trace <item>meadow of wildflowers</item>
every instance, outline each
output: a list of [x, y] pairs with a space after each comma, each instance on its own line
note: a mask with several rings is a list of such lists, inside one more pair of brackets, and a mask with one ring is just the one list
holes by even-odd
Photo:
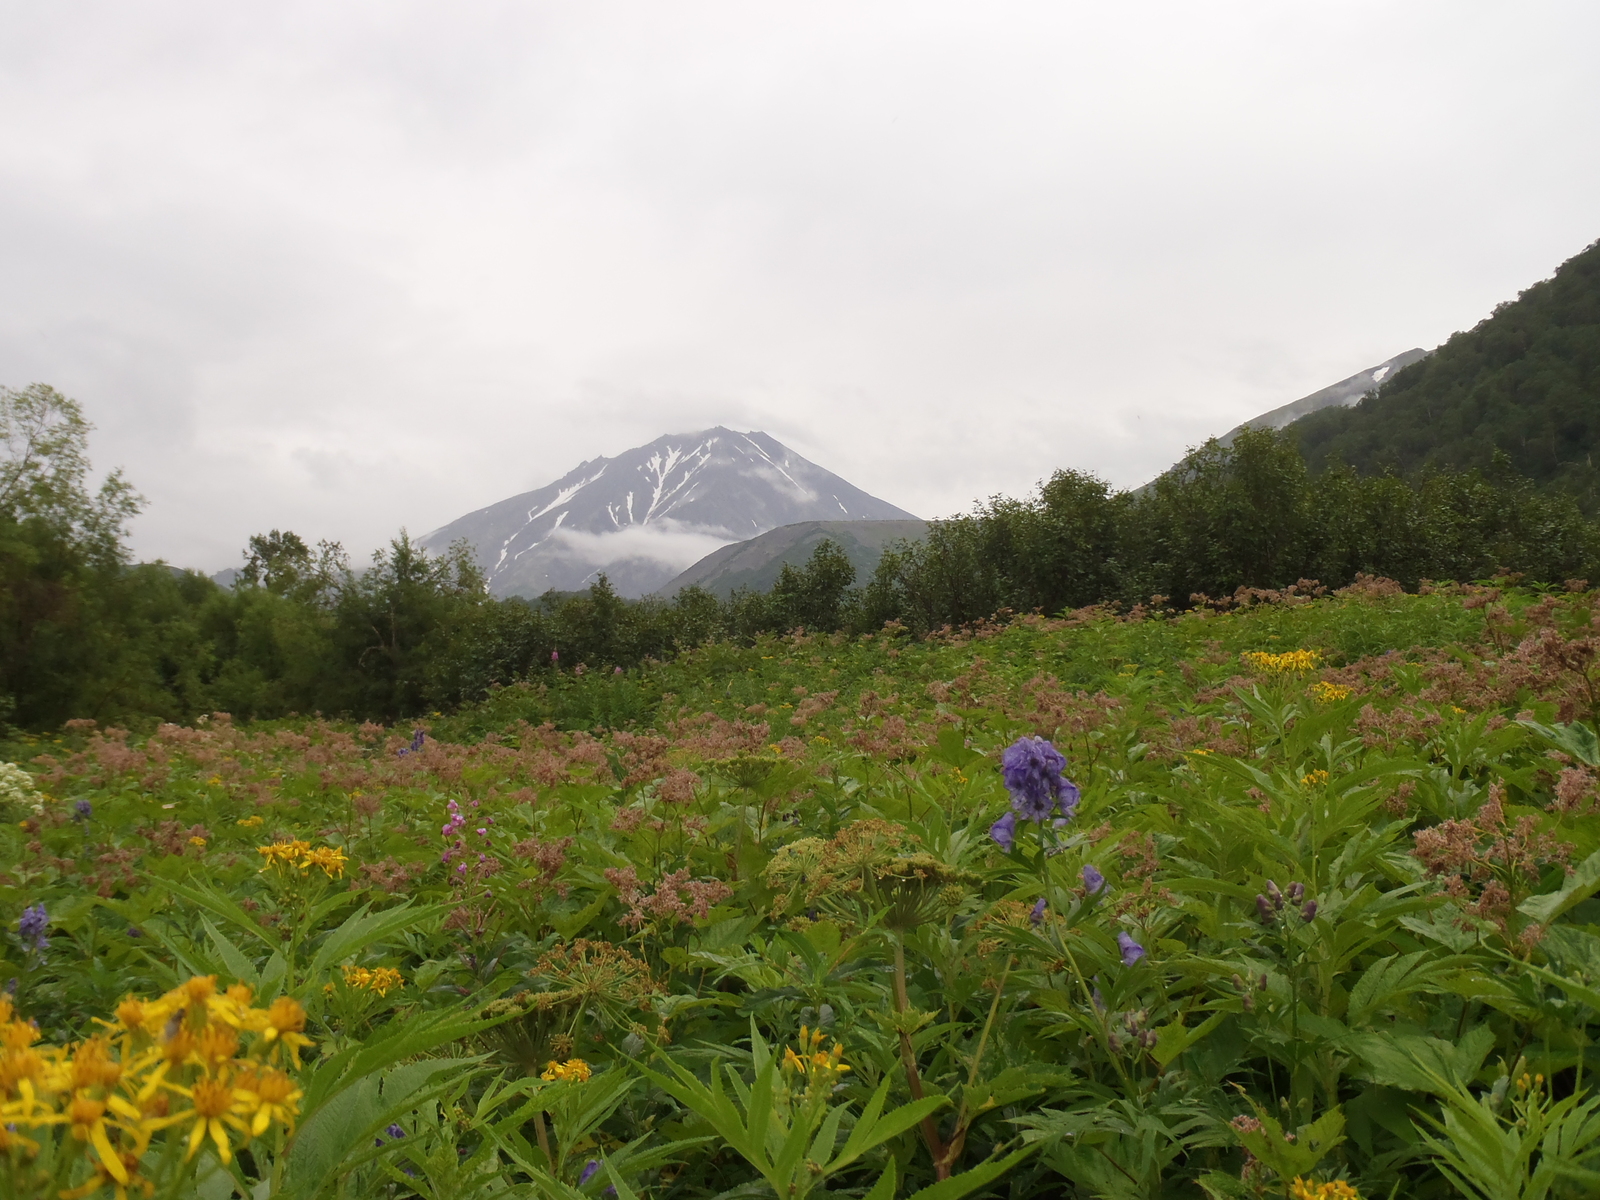
[[1336, 595], [1255, 592], [1191, 612], [1087, 610], [933, 634], [764, 638], [747, 647], [718, 643], [640, 670], [569, 670], [462, 711], [394, 728], [311, 718], [241, 726], [225, 715], [135, 732], [76, 721], [56, 735], [12, 738], [1, 773], [0, 1195], [11, 1197], [808, 1197], [1366, 1197], [1578, 1197], [1600, 1195], [1600, 1100], [1586, 1052], [1600, 1026], [1600, 640], [1595, 593], [1445, 586], [1415, 595], [1366, 579]]

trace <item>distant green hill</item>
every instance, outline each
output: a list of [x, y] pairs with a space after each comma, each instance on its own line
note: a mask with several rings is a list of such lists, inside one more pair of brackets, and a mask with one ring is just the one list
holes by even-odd
[[774, 585], [784, 565], [804, 567], [819, 544], [826, 539], [838, 544], [856, 570], [858, 583], [871, 575], [888, 544], [902, 539], [918, 541], [926, 534], [927, 524], [919, 520], [855, 520], [851, 521], [808, 521], [781, 526], [750, 540], [726, 546], [701, 559], [661, 589], [660, 594], [670, 598], [686, 587], [697, 586], [724, 598], [741, 588], [764, 593]]
[[1600, 510], [1600, 473], [1594, 458], [1600, 443], [1600, 241], [1563, 264], [1552, 277], [1532, 286], [1467, 332], [1455, 334], [1434, 353], [1394, 374], [1377, 391], [1352, 408], [1326, 408], [1288, 426], [1314, 471], [1338, 459], [1367, 474], [1389, 469], [1405, 476], [1429, 467], [1490, 468], [1498, 450], [1509, 457], [1511, 469], [1540, 483], [1573, 494], [1588, 512]]

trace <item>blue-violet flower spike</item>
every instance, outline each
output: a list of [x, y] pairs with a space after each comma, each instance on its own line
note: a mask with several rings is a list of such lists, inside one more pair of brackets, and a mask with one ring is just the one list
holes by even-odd
[[1089, 895], [1096, 895], [1105, 887], [1106, 881], [1102, 873], [1093, 864], [1086, 864], [1081, 871], [1082, 880]]
[[43, 950], [48, 948], [47, 930], [49, 925], [48, 912], [43, 904], [25, 907], [18, 926], [20, 936], [24, 944], [31, 943], [34, 949]]
[[1135, 964], [1146, 955], [1146, 950], [1127, 931], [1117, 933], [1117, 941], [1121, 954], [1121, 960], [1124, 966], [1131, 966]]
[[989, 832], [992, 839], [1005, 851], [1009, 853], [1014, 846], [1015, 834], [1016, 814], [1009, 811], [991, 825]]
[[592, 1159], [587, 1162], [580, 1175], [578, 1182], [580, 1187], [587, 1183], [598, 1171], [601, 1165], [599, 1161]]
[[[1021, 818], [1042, 822], [1050, 816], [1053, 809], [1063, 806], [1064, 769], [1067, 761], [1047, 739], [1024, 736], [1005, 749], [1001, 757], [1003, 779], [1011, 797], [1013, 809]], [[1070, 817], [1071, 812], [1063, 807], [1064, 814]]]
[[1076, 784], [1063, 778], [1058, 789], [1058, 808], [1063, 818], [1069, 820], [1074, 817], [1081, 799], [1080, 790]]
[[1047, 908], [1047, 902], [1045, 898], [1041, 897], [1032, 908], [1030, 915], [1030, 921], [1033, 926], [1037, 927], [1042, 924]]

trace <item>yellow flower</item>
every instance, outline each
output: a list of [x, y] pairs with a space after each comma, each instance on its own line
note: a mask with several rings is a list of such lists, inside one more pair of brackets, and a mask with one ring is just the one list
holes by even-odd
[[1352, 688], [1323, 681], [1318, 681], [1312, 685], [1310, 690], [1314, 699], [1322, 703], [1332, 703], [1346, 699], [1351, 695]]
[[217, 1148], [219, 1156], [224, 1164], [231, 1163], [232, 1153], [227, 1127], [246, 1133], [249, 1128], [239, 1116], [240, 1110], [249, 1111], [249, 1101], [226, 1080], [205, 1078], [198, 1081], [192, 1089], [176, 1089], [190, 1098], [194, 1106], [195, 1122], [190, 1131], [187, 1158], [192, 1159], [198, 1152], [208, 1132]]
[[127, 1184], [128, 1173], [121, 1156], [111, 1144], [107, 1130], [107, 1104], [84, 1096], [77, 1096], [69, 1103], [65, 1115], [74, 1138], [93, 1145], [106, 1171], [120, 1183]]
[[289, 1076], [280, 1071], [269, 1070], [259, 1075], [243, 1075], [235, 1081], [236, 1092], [242, 1103], [242, 1107], [251, 1114], [250, 1129], [252, 1136], [260, 1136], [275, 1120], [292, 1132], [298, 1111], [298, 1103], [303, 1097], [303, 1093]]
[[310, 849], [309, 843], [303, 841], [296, 840], [287, 842], [278, 842], [258, 847], [258, 853], [267, 860], [267, 866], [261, 869], [264, 871], [272, 867], [298, 865], [299, 861]]
[[197, 836], [193, 836], [188, 839], [188, 844], [198, 848], [204, 848], [207, 844], [207, 839]]
[[1300, 782], [1304, 785], [1309, 786], [1315, 786], [1326, 783], [1330, 779], [1330, 775], [1328, 771], [1320, 769], [1316, 769], [1301, 778]]
[[313, 866], [320, 867], [328, 878], [342, 877], [344, 866], [348, 860], [343, 851], [335, 847], [321, 847], [314, 850], [309, 850], [302, 856], [298, 865], [303, 871]]
[[269, 1044], [275, 1040], [288, 1047], [296, 1068], [300, 1066], [299, 1050], [314, 1043], [302, 1034], [307, 1020], [302, 1006], [291, 997], [278, 997], [267, 1010], [251, 1010], [251, 1023], [247, 1027], [262, 1033], [263, 1041]]
[[111, 1087], [121, 1078], [122, 1064], [111, 1060], [109, 1043], [103, 1038], [97, 1037], [80, 1044], [73, 1054], [71, 1067], [73, 1089], [85, 1089], [97, 1087]]
[[1258, 670], [1271, 673], [1289, 673], [1313, 670], [1320, 664], [1320, 653], [1314, 650], [1303, 649], [1277, 653], [1254, 651], [1245, 652], [1240, 656], [1246, 664]]
[[248, 817], [239, 819], [236, 823], [239, 827], [252, 828], [261, 826], [264, 822], [263, 818], [259, 815], [255, 815]]
[[574, 1058], [562, 1063], [551, 1060], [540, 1078], [546, 1081], [584, 1082], [590, 1079], [593, 1071], [584, 1060]]
[[784, 1070], [791, 1070], [807, 1076], [814, 1082], [829, 1082], [834, 1077], [853, 1069], [842, 1061], [843, 1048], [836, 1040], [829, 1052], [821, 1049], [824, 1036], [821, 1030], [812, 1031], [806, 1026], [802, 1026], [798, 1042], [798, 1048], [786, 1048], [782, 1064]]
[[217, 786], [223, 783], [222, 777], [217, 774], [213, 774], [207, 781], [209, 785]]
[[1317, 1184], [1309, 1183], [1297, 1175], [1290, 1189], [1291, 1200], [1361, 1200], [1358, 1191], [1350, 1184], [1342, 1180], [1335, 1180]]

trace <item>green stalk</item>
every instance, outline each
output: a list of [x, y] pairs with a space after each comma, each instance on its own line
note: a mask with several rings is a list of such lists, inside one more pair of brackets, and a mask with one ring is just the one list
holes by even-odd
[[[896, 1014], [902, 1015], [909, 1009], [903, 934], [896, 931], [893, 938], [894, 956], [894, 989], [893, 998]], [[950, 1173], [946, 1149], [931, 1115], [923, 1117], [920, 1128], [934, 1162], [937, 1178], [941, 1180], [948, 1178]], [[902, 1029], [897, 1031], [902, 1062], [906, 1070], [908, 1086], [914, 1101], [920, 1101], [925, 1097], [910, 1036]]]

